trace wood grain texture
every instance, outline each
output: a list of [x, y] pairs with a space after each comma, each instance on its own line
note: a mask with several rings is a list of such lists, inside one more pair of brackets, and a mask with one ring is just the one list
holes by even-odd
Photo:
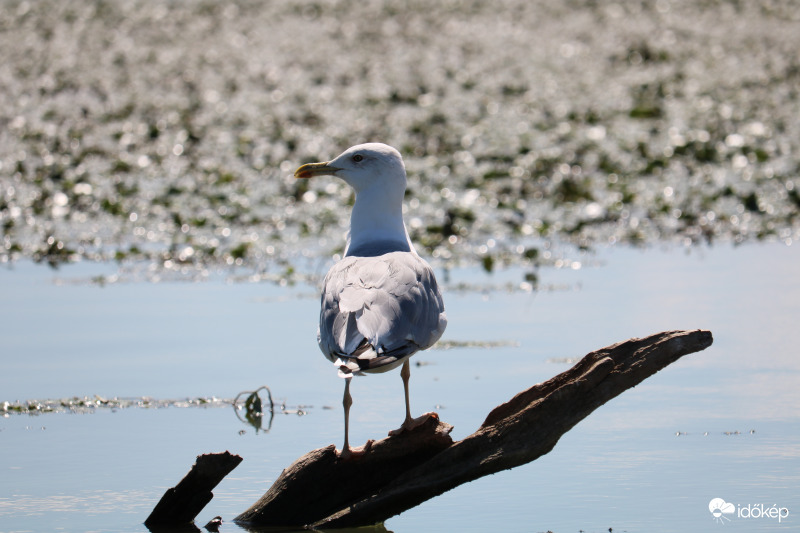
[[710, 331], [663, 331], [645, 338], [632, 339], [589, 353], [569, 370], [519, 393], [507, 402], [492, 409], [479, 429], [461, 441], [453, 442], [448, 435], [452, 427], [434, 417], [413, 431], [368, 444], [364, 455], [346, 460], [339, 460], [333, 445], [309, 452], [287, 468], [264, 496], [249, 509], [235, 519], [238, 523], [262, 526], [307, 526], [315, 528], [343, 528], [376, 524], [460, 485], [487, 475], [528, 463], [549, 452], [563, 435], [597, 408], [685, 355], [705, 349], [714, 342]]

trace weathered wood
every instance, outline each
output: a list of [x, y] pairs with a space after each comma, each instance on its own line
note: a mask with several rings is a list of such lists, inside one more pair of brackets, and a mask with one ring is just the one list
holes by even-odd
[[200, 455], [191, 469], [181, 481], [174, 487], [167, 490], [144, 523], [150, 529], [166, 526], [181, 526], [191, 524], [197, 515], [213, 497], [212, 489], [243, 460], [240, 456], [231, 454], [227, 451], [222, 453]]
[[[462, 484], [496, 472], [525, 464], [549, 452], [562, 435], [601, 405], [685, 355], [705, 349], [714, 341], [710, 332], [697, 330], [663, 332], [641, 339], [632, 339], [588, 354], [569, 370], [518, 394], [508, 402], [493, 409], [475, 433], [452, 445], [437, 440], [439, 447], [426, 459], [420, 459], [432, 434], [449, 433], [451, 428], [437, 419], [409, 434], [386, 438], [374, 444], [363, 456], [347, 461], [337, 460], [334, 446], [311, 452], [286, 469], [267, 494], [246, 512], [236, 518], [237, 522], [257, 525], [310, 526], [315, 528], [354, 527], [378, 523]], [[404, 459], [406, 447], [414, 447], [414, 455]], [[365, 478], [367, 486], [360, 485]]]
[[236, 518], [236, 522], [266, 525], [303, 525], [322, 520], [341, 509], [349, 503], [370, 497], [410, 468], [423, 463], [453, 443], [449, 434], [453, 427], [442, 422], [434, 415], [413, 430], [377, 441], [368, 441], [363, 455], [346, 460], [339, 459], [334, 445], [312, 451], [300, 458], [283, 472], [264, 496], [250, 508]]

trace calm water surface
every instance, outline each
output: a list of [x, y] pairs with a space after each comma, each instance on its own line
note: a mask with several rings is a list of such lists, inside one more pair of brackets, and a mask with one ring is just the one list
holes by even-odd
[[[612, 249], [579, 258], [582, 266], [541, 272], [542, 291], [449, 291], [445, 297], [450, 322], [444, 341], [502, 344], [491, 348], [466, 347], [432, 350], [414, 357], [425, 365], [412, 367], [412, 410], [438, 410], [459, 440], [476, 429], [491, 408], [521, 390], [568, 368], [566, 360], [624, 339], [670, 329], [710, 329], [716, 338], [711, 348], [683, 359], [602, 407], [564, 436], [551, 453], [528, 465], [467, 484], [386, 522], [390, 531], [630, 531], [796, 531], [800, 518], [800, 327], [800, 247], [780, 245], [753, 245], [734, 248], [648, 250]], [[307, 415], [277, 413], [267, 432], [242, 424], [230, 406], [100, 409], [88, 414], [8, 415], [0, 419], [0, 531], [146, 532], [142, 523], [165, 489], [178, 483], [199, 454], [229, 450], [245, 459], [216, 489], [214, 498], [196, 520], [199, 527], [216, 514], [226, 519], [221, 531], [242, 531], [230, 520], [259, 498], [284, 467], [306, 451], [342, 440], [341, 399], [343, 385], [316, 347], [317, 296], [314, 287], [282, 288], [266, 284], [227, 284], [223, 279], [201, 283], [117, 283], [103, 287], [79, 282], [100, 274], [114, 274], [113, 266], [78, 264], [55, 271], [22, 262], [0, 270], [0, 402], [80, 396], [151, 397], [159, 400], [204, 397], [230, 398], [264, 384], [293, 413], [299, 406]], [[402, 421], [402, 385], [397, 372], [358, 379], [353, 382], [352, 441], [381, 437]], [[790, 514], [785, 520], [732, 516], [724, 526], [716, 524], [707, 504], [718, 497], [739, 507], [785, 507]], [[521, 279], [518, 271], [487, 275], [467, 270], [450, 273], [451, 285], [463, 281], [496, 285]]]

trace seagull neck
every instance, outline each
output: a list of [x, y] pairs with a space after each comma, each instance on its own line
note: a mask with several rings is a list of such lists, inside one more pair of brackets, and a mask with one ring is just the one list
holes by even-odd
[[379, 196], [372, 190], [366, 190], [357, 194], [355, 203], [353, 207], [346, 256], [359, 250], [379, 248], [384, 249], [390, 245], [397, 251], [412, 251], [413, 247], [403, 221], [402, 206], [402, 195], [398, 200], [388, 199], [384, 195]]

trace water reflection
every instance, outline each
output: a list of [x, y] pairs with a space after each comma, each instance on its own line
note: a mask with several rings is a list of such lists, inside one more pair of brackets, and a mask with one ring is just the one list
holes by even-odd
[[[505, 281], [519, 276], [499, 271], [489, 277], [473, 271], [453, 271], [452, 285], [475, 289], [451, 292], [452, 330], [443, 350], [431, 351], [416, 371], [419, 379], [414, 392], [421, 410], [447, 405], [442, 419], [455, 426], [454, 438], [462, 438], [480, 425], [488, 408], [561, 371], [571, 358], [626, 338], [677, 327], [711, 329], [719, 341], [707, 351], [684, 359], [602, 407], [564, 436], [552, 452], [527, 466], [469, 483], [386, 522], [396, 531], [455, 529], [463, 531], [510, 530], [645, 530], [655, 522], [661, 531], [700, 531], [707, 522], [710, 494], [738, 503], [766, 499], [780, 503], [798, 499], [798, 361], [796, 354], [800, 287], [796, 273], [798, 246], [713, 247], [693, 254], [617, 249], [581, 257], [582, 269], [546, 269], [538, 291], [505, 290]], [[196, 454], [229, 449], [246, 460], [220, 484], [199, 525], [216, 515], [235, 517], [260, 497], [285, 467], [305, 452], [338, 441], [341, 411], [324, 407], [339, 402], [341, 392], [317, 357], [315, 333], [316, 300], [292, 297], [307, 290], [279, 289], [269, 284], [184, 283], [95, 285], [55, 284], [46, 268], [20, 264], [0, 276], [0, 320], [6, 357], [0, 383], [5, 409], [0, 418], [4, 454], [0, 455], [0, 517], [10, 530], [49, 530], [56, 522], [69, 531], [141, 531], [148, 512]], [[391, 382], [379, 377], [361, 379], [358, 387], [375, 400], [357, 412], [360, 443], [388, 430], [396, 408]], [[228, 392], [230, 396], [193, 396], [171, 401], [140, 397], [87, 396], [61, 401], [11, 401], [15, 398], [107, 391], [116, 395], [144, 390], [160, 397]], [[258, 390], [262, 416], [247, 420], [246, 398]], [[265, 335], [273, 344], [270, 357], [262, 348]], [[69, 274], [89, 270], [88, 264], [69, 267]], [[239, 412], [229, 411], [239, 390]], [[138, 324], [135, 336], [120, 324]], [[85, 487], [103, 487], [103, 494], [84, 491]], [[221, 530], [238, 530], [227, 519]], [[32, 424], [28, 412], [44, 417]], [[236, 372], [227, 353], [236, 353]], [[255, 384], [269, 383], [270, 394]], [[542, 290], [549, 285], [570, 290]]]
[[[271, 429], [274, 416], [274, 403], [270, 389], [266, 386], [262, 386], [251, 392], [247, 391], [239, 393], [233, 401], [234, 412], [239, 420], [255, 428], [256, 432], [262, 431], [266, 433]], [[264, 403], [259, 394], [261, 391], [265, 391], [267, 396], [268, 404], [267, 412], [268, 418], [266, 429], [264, 425], [265, 414], [264, 409]], [[239, 404], [239, 400], [243, 395], [247, 395], [242, 406]]]
[[23, 415], [33, 416], [49, 414], [89, 414], [104, 410], [116, 412], [122, 409], [209, 408], [232, 406], [236, 418], [244, 424], [255, 429], [257, 433], [267, 433], [271, 430], [276, 413], [287, 415], [305, 416], [311, 407], [306, 405], [290, 406], [284, 401], [278, 405], [274, 402], [269, 387], [262, 386], [254, 391], [242, 391], [233, 400], [207, 397], [176, 400], [172, 399], [159, 399], [147, 397], [135, 398], [103, 398], [99, 396], [78, 398], [48, 399], [33, 399], [22, 401], [1, 401], [0, 406], [0, 416]]
[[[245, 524], [236, 524], [248, 533], [305, 533], [312, 531], [322, 533], [322, 530], [311, 528], [306, 529], [271, 527], [257, 527]], [[337, 533], [392, 533], [392, 531], [386, 528], [384, 524], [376, 524], [371, 526], [366, 526], [358, 528], [346, 528], [331, 530], [324, 530], [329, 532], [334, 531]]]
[[176, 526], [144, 526], [149, 531], [153, 533], [202, 533], [204, 532], [193, 523]]

